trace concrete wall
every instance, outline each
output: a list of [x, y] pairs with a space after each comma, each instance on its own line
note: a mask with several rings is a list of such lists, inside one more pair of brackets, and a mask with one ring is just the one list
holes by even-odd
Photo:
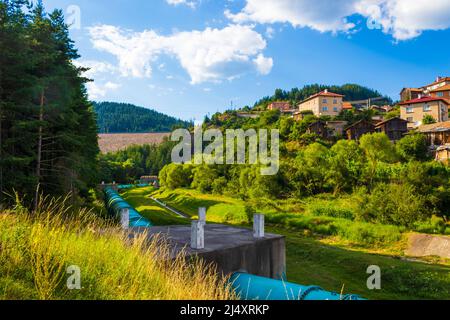
[[405, 253], [405, 254], [409, 256], [416, 257], [437, 256], [450, 259], [450, 237], [444, 236], [437, 236], [421, 234], [412, 234], [409, 238], [408, 248]]
[[197, 254], [207, 262], [213, 262], [217, 267], [219, 272], [226, 274], [231, 274], [240, 271], [244, 271], [251, 274], [276, 279], [282, 279], [286, 272], [285, 267], [286, 263], [285, 250], [285, 242], [284, 238], [256, 240], [253, 244], [231, 248], [218, 250], [211, 252]]

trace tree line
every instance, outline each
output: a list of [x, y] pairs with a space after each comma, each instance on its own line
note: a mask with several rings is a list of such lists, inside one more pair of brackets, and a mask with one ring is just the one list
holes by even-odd
[[278, 101], [290, 101], [293, 107], [299, 103], [312, 95], [327, 89], [331, 92], [343, 95], [345, 96], [344, 101], [355, 101], [364, 100], [372, 98], [384, 97], [384, 100], [377, 101], [377, 103], [392, 104], [392, 99], [382, 94], [376, 90], [371, 89], [355, 84], [345, 84], [341, 86], [331, 85], [312, 84], [310, 85], [306, 85], [301, 88], [294, 88], [290, 90], [276, 89], [273, 95], [265, 97], [259, 100], [254, 104], [253, 108], [264, 110], [271, 102]]
[[85, 86], [87, 80], [81, 75], [86, 69], [76, 67], [73, 62], [79, 56], [69, 33], [62, 11], [58, 9], [48, 14], [41, 1], [34, 5], [28, 0], [0, 0], [0, 138], [1, 142], [0, 155], [0, 195], [2, 203], [8, 201], [5, 193], [17, 192], [37, 201], [37, 194], [62, 195], [70, 192], [74, 195], [86, 195], [90, 186], [96, 182], [97, 163], [96, 158], [98, 153], [97, 130], [93, 108], [88, 98]]
[[185, 128], [193, 125], [191, 122], [180, 120], [152, 110], [130, 104], [109, 102], [97, 102], [99, 103], [94, 103], [98, 126], [100, 133], [140, 133], [163, 132], [169, 132], [176, 128]]

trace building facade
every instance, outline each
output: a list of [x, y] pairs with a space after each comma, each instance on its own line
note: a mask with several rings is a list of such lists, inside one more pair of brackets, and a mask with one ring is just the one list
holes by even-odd
[[291, 105], [289, 101], [277, 101], [279, 102], [274, 102], [268, 105], [268, 110], [279, 110], [282, 112], [290, 112], [292, 108], [291, 109]]
[[443, 98], [439, 98], [426, 96], [416, 99], [407, 101], [400, 103], [401, 108], [401, 119], [408, 121], [408, 128], [411, 129], [419, 127], [423, 124], [423, 120], [425, 116], [429, 116], [433, 117], [436, 122], [443, 122], [448, 121], [449, 117], [448, 110], [449, 104], [450, 102]]
[[408, 121], [404, 120], [397, 117], [376, 124], [375, 131], [384, 133], [388, 136], [391, 141], [397, 141], [403, 138], [406, 133], [407, 135], [408, 129]]
[[339, 94], [329, 92], [327, 89], [306, 99], [300, 103], [298, 107], [300, 112], [311, 111], [318, 117], [323, 116], [337, 116], [342, 112], [343, 108], [343, 100], [344, 96]]

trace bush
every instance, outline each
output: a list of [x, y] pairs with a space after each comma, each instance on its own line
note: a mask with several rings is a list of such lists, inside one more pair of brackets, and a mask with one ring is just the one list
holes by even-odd
[[392, 184], [383, 184], [377, 185], [370, 195], [367, 195], [358, 215], [363, 220], [370, 222], [378, 222], [384, 224], [391, 224], [400, 226], [411, 227], [417, 222], [425, 220], [430, 215], [426, 203], [426, 199], [421, 195], [416, 190], [413, 186], [406, 184], [402, 185]]
[[398, 153], [402, 159], [409, 161], [423, 161], [429, 159], [428, 146], [426, 136], [422, 134], [410, 134], [403, 138], [397, 142], [396, 147]]

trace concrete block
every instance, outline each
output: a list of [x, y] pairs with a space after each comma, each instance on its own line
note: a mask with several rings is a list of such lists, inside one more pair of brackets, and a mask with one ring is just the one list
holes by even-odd
[[130, 221], [129, 209], [122, 209], [120, 212], [120, 217], [121, 225], [122, 229], [126, 229], [125, 230], [129, 229]]
[[193, 221], [191, 227], [191, 248], [195, 250], [201, 250], [205, 248], [204, 237], [204, 223], [200, 221]]
[[203, 223], [206, 224], [206, 208], [202, 208], [204, 207], [200, 208], [199, 207], [198, 217], [199, 219], [198, 220]]
[[254, 237], [257, 238], [264, 238], [265, 234], [264, 223], [264, 215], [262, 214], [255, 214], [254, 217], [253, 225]]

